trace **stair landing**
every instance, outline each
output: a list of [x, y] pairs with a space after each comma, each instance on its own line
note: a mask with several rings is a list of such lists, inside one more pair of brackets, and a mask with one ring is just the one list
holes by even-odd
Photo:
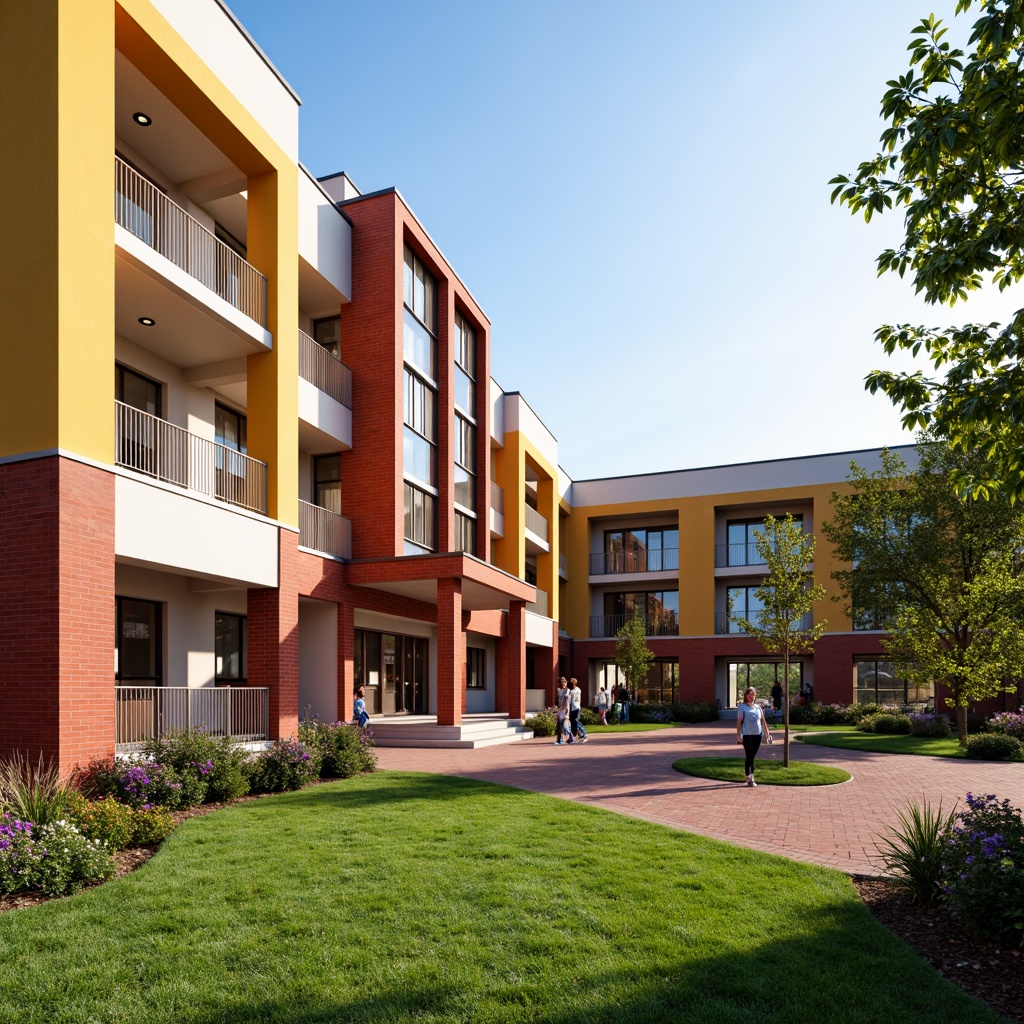
[[533, 738], [533, 732], [525, 728], [522, 719], [512, 719], [502, 714], [474, 714], [463, 716], [460, 724], [453, 726], [438, 726], [436, 716], [373, 716], [367, 726], [377, 747], [395, 747], [473, 749], [522, 741]]

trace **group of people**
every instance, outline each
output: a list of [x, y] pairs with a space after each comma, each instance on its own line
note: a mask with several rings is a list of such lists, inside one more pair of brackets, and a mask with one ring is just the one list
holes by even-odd
[[600, 724], [607, 725], [607, 713], [611, 705], [613, 696], [618, 706], [618, 721], [623, 724], [629, 722], [629, 708], [631, 701], [630, 691], [625, 686], [607, 690], [602, 686], [598, 691], [596, 699], [596, 706], [600, 719]]
[[567, 682], [564, 676], [559, 678], [556, 694], [556, 744], [586, 742], [588, 738], [586, 731], [580, 719], [580, 712], [582, 705], [582, 691], [575, 676]]

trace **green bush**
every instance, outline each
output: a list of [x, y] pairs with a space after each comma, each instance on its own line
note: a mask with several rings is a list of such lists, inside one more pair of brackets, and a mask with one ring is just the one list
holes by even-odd
[[132, 844], [135, 830], [134, 813], [133, 808], [109, 796], [97, 801], [89, 801], [79, 795], [69, 805], [68, 812], [70, 818], [88, 838], [100, 841], [113, 851], [125, 849]]
[[273, 747], [247, 760], [244, 768], [252, 793], [268, 793], [298, 790], [318, 778], [320, 769], [319, 756], [299, 740], [276, 740]]
[[179, 806], [194, 806], [206, 802], [229, 802], [248, 793], [248, 782], [242, 767], [249, 755], [227, 737], [212, 737], [202, 727], [169, 733], [164, 738], [150, 741], [144, 748], [144, 753], [154, 761], [173, 768], [182, 787]]
[[675, 720], [674, 712], [670, 705], [652, 702], [632, 704], [629, 710], [629, 718], [631, 722], [642, 723], [669, 723]]
[[579, 721], [586, 727], [601, 724], [600, 716], [596, 711], [588, 707], [584, 707], [580, 709]]
[[171, 812], [164, 807], [141, 808], [133, 810], [133, 830], [131, 844], [136, 847], [155, 845], [164, 839], [173, 831], [175, 824]]
[[880, 713], [899, 713], [899, 708], [894, 705], [889, 705], [871, 702], [864, 702], [862, 703], [854, 703], [849, 706], [849, 711], [851, 719], [851, 724], [856, 724], [864, 718], [873, 716]]
[[813, 724], [829, 726], [838, 725], [851, 725], [856, 724], [857, 719], [851, 712], [850, 706], [842, 704], [818, 704], [814, 705]]
[[979, 735], [969, 737], [964, 753], [967, 758], [983, 760], [1002, 760], [1011, 761], [1024, 760], [1024, 744], [1013, 737], [998, 733], [984, 733]]
[[299, 727], [299, 739], [320, 760], [320, 777], [331, 777], [348, 778], [355, 775], [375, 771], [378, 759], [374, 749], [372, 732], [358, 725], [338, 722], [331, 723], [321, 722], [315, 718], [303, 719]]
[[959, 813], [945, 852], [943, 875], [943, 887], [947, 908], [969, 928], [981, 936], [1005, 944], [1024, 948], [1024, 817], [1006, 800], [998, 801], [994, 795], [978, 796], [967, 794], [967, 807]]
[[717, 721], [719, 717], [719, 712], [715, 702], [691, 701], [681, 701], [670, 704], [674, 720], [678, 722], [695, 724]]
[[797, 725], [802, 725], [815, 724], [816, 718], [815, 711], [816, 705], [812, 702], [811, 703], [801, 704], [791, 703], [789, 713], [790, 724]]
[[882, 712], [864, 718], [858, 723], [857, 727], [860, 731], [891, 735], [909, 735], [911, 731], [911, 721], [908, 716], [897, 713]]
[[110, 758], [90, 762], [84, 777], [84, 788], [87, 795], [99, 798], [109, 795], [133, 807], [156, 805], [176, 809], [182, 804], [182, 787], [173, 768], [141, 757], [134, 757], [129, 759], [117, 760]]
[[524, 728], [533, 731], [534, 736], [545, 737], [554, 736], [556, 731], [556, 715], [554, 710], [549, 709], [527, 717], [524, 721]]
[[940, 738], [949, 737], [952, 733], [952, 727], [949, 719], [946, 715], [940, 714], [913, 713], [908, 716], [911, 723], [911, 734], [917, 736], [924, 736]]
[[905, 811], [897, 811], [898, 826], [890, 828], [888, 834], [881, 837], [881, 843], [876, 845], [885, 866], [899, 887], [909, 894], [914, 902], [930, 904], [940, 897], [942, 877], [948, 843], [951, 837], [956, 811], [943, 816], [941, 803], [934, 809], [926, 799], [921, 805], [912, 802]]
[[73, 892], [111, 877], [115, 870], [114, 860], [109, 850], [99, 841], [87, 838], [72, 821], [64, 819], [38, 826], [3, 813], [0, 817], [0, 893], [35, 891], [48, 896], [58, 896]]

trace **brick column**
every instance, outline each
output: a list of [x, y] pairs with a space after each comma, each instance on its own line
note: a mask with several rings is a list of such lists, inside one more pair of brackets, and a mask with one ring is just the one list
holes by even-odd
[[337, 713], [339, 721], [346, 722], [352, 719], [354, 700], [354, 608], [350, 602], [342, 601], [337, 606], [337, 656], [338, 660], [337, 673]]
[[[545, 691], [545, 703], [547, 707], [553, 706], [555, 701], [555, 691], [559, 675], [558, 668], [559, 659], [558, 654], [558, 626], [556, 622], [552, 622], [552, 649], [540, 648], [535, 653], [536, 678], [534, 683]], [[586, 680], [582, 680], [581, 684], [585, 692]]]
[[115, 612], [114, 563], [114, 477], [108, 473], [59, 456], [14, 463], [0, 467], [0, 758], [20, 751], [34, 763], [39, 757], [58, 764], [63, 771], [115, 752], [114, 684]]
[[271, 739], [296, 737], [299, 717], [298, 658], [298, 534], [282, 529], [279, 533], [279, 587], [275, 589], [249, 589], [248, 594], [248, 685], [269, 688], [269, 725]]
[[458, 725], [461, 719], [465, 686], [465, 634], [462, 628], [462, 606], [461, 579], [438, 579], [437, 584], [438, 612], [437, 617], [437, 720], [439, 725]]
[[521, 601], [512, 601], [509, 606], [506, 648], [507, 678], [506, 707], [497, 709], [507, 711], [510, 718], [524, 718], [526, 714], [526, 667], [525, 624], [526, 604]]

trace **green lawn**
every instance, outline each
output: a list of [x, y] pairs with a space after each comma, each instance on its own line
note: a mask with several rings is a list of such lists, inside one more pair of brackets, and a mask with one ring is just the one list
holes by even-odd
[[797, 736], [798, 741], [803, 743], [845, 749], [877, 752], [947, 757], [962, 757], [962, 750], [956, 737], [939, 738], [903, 735], [886, 735], [861, 732], [851, 727], [845, 727], [826, 733], [814, 733]]
[[[760, 785], [818, 786], [839, 784], [848, 781], [852, 776], [842, 769], [791, 759], [789, 767], [784, 767], [781, 760], [770, 760], [762, 757], [755, 760], [755, 781]], [[673, 767], [676, 771], [696, 777], [736, 783], [745, 783], [744, 758], [710, 757], [680, 759], [674, 762]]]
[[997, 1024], [1002, 1019], [961, 993], [873, 920], [845, 876], [552, 798], [470, 780], [403, 773], [383, 773], [244, 804], [184, 823], [142, 870], [87, 893], [0, 916], [0, 1021], [59, 1023], [326, 1024], [330, 1022], [634, 1022], [876, 1024]]
[[631, 723], [602, 726], [603, 725], [585, 725], [587, 733], [618, 733], [652, 731], [673, 728], [685, 728], [684, 723]]

